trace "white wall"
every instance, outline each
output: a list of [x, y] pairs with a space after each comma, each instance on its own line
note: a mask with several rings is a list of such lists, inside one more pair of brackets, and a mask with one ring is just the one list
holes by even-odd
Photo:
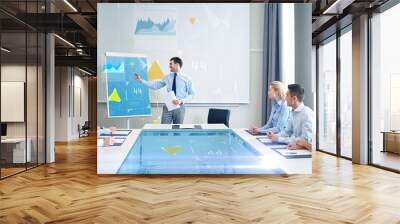
[[68, 102], [69, 95], [68, 94], [69, 78], [67, 74], [68, 72], [68, 67], [56, 67], [55, 70], [55, 141], [67, 141], [68, 137], [68, 115], [69, 117], [68, 110], [69, 107]]
[[295, 24], [294, 12], [295, 8], [294, 7], [295, 3], [286, 3], [282, 5], [282, 29], [281, 27], [282, 36], [281, 34], [282, 40], [282, 61], [284, 62], [282, 66], [282, 82], [286, 84], [290, 84], [295, 83], [295, 67], [294, 63], [295, 59]]
[[[88, 121], [88, 77], [86, 76], [81, 76], [82, 72], [81, 74], [80, 72], [77, 76], [75, 72], [74, 79], [75, 92], [72, 94], [75, 94], [74, 98], [75, 104], [75, 105], [73, 109], [76, 113], [72, 113], [71, 128], [72, 126], [71, 135], [75, 138], [79, 137], [78, 129], [77, 128], [78, 124], [83, 125], [85, 121]], [[77, 92], [80, 90], [80, 93]], [[79, 100], [81, 101], [79, 104]], [[80, 109], [79, 106], [81, 107]]]
[[[239, 127], [246, 127], [254, 125], [261, 126], [261, 104], [262, 80], [263, 34], [264, 4], [250, 4], [250, 69], [249, 73], [250, 77], [250, 104], [234, 105], [227, 105], [223, 106], [219, 105], [192, 105], [188, 104], [186, 108], [186, 113], [184, 123], [207, 123], [207, 116], [209, 108], [227, 108], [231, 110], [230, 127], [236, 128]], [[107, 127], [111, 125], [116, 125], [119, 127], [128, 127], [129, 122], [129, 128], [141, 128], [144, 124], [152, 122], [154, 120], [161, 121], [162, 103], [158, 105], [152, 105], [152, 117], [142, 117], [127, 119], [108, 119], [106, 103], [98, 103], [98, 126], [103, 126]]]
[[[55, 72], [55, 131], [55, 141], [67, 141], [79, 138], [78, 128], [78, 124], [83, 125], [88, 119], [88, 78], [82, 74], [79, 70], [69, 67], [56, 67]], [[79, 112], [79, 108], [77, 106], [79, 98], [77, 98], [79, 88], [81, 93], [81, 104], [82, 113]]]

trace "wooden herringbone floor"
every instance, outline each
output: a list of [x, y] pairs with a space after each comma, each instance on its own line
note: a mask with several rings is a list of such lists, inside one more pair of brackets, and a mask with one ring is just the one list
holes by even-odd
[[96, 174], [96, 140], [92, 137], [80, 141], [57, 145], [56, 163], [40, 167], [7, 179], [0, 181], [0, 223], [178, 223], [356, 223], [400, 223], [400, 175], [367, 166], [352, 165], [349, 161], [337, 158], [321, 153], [314, 153], [313, 175], [273, 176], [152, 176], [100, 176]]

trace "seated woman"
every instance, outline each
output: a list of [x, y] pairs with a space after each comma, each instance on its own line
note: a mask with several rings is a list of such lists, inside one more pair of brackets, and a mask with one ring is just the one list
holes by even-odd
[[289, 113], [289, 109], [286, 102], [285, 98], [286, 96], [284, 87], [282, 83], [278, 81], [273, 81], [270, 85], [268, 91], [268, 97], [273, 102], [271, 103], [272, 107], [270, 115], [268, 120], [266, 124], [261, 128], [255, 127], [250, 128], [249, 131], [254, 134], [263, 133], [263, 134], [272, 133], [278, 133], [282, 131], [286, 126], [288, 121]]

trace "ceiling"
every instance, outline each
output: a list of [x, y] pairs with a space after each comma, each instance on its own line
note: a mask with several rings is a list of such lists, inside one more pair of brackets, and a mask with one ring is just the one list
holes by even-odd
[[[56, 65], [65, 65], [82, 67], [95, 73], [96, 69], [97, 11], [96, 13], [97, 3], [118, 3], [169, 2], [198, 2], [196, 1], [191, 1], [139, 0], [47, 0], [47, 7], [45, 0], [1, 0], [0, 5], [0, 21], [2, 32], [9, 33], [3, 38], [9, 38], [15, 42], [13, 47], [23, 46], [25, 39], [18, 36], [18, 32], [23, 31], [28, 28], [42, 32], [55, 32], [58, 36], [55, 40]], [[243, 1], [239, 0], [233, 1], [227, 1], [221, 0], [217, 1], [207, 0], [201, 2], [270, 2], [268, 3], [280, 2], [311, 3], [313, 12], [312, 21], [312, 28], [313, 44], [317, 43], [328, 36], [336, 32], [337, 27], [345, 26], [351, 23], [351, 17], [380, 6], [388, 0], [301, 0], [284, 1], [280, 0], [266, 1]]]

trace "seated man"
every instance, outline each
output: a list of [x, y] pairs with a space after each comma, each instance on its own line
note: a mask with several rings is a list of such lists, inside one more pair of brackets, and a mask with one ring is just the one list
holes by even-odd
[[304, 92], [304, 88], [297, 84], [292, 84], [288, 86], [288, 91], [286, 97], [287, 105], [293, 108], [292, 109], [288, 123], [287, 127], [282, 131], [278, 134], [268, 133], [268, 137], [273, 141], [275, 141], [283, 143], [287, 143], [289, 149], [306, 149], [311, 150], [312, 148], [314, 113], [311, 109], [303, 104]]

